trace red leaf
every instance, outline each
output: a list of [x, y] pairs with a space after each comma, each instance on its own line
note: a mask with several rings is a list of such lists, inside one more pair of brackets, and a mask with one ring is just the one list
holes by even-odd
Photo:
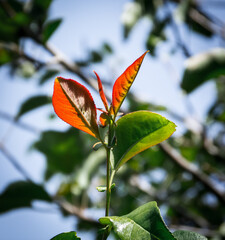
[[102, 101], [104, 105], [107, 112], [108, 112], [108, 104], [103, 88], [102, 83], [97, 73], [94, 71], [95, 74], [97, 78], [98, 82], [99, 93]]
[[81, 130], [99, 139], [99, 134], [96, 117], [97, 118], [96, 108], [92, 97], [89, 91], [85, 87], [74, 80], [70, 79], [65, 79], [58, 76], [55, 80], [53, 96], [52, 101], [54, 109], [57, 115], [64, 121], [72, 126]]
[[142, 56], [137, 59], [134, 63], [127, 68], [124, 72], [116, 81], [113, 87], [112, 100], [112, 106], [114, 114], [114, 116], [116, 116], [127, 94], [131, 86], [134, 81], [137, 74], [144, 58], [146, 54], [149, 51], [146, 51]]
[[106, 127], [108, 123], [108, 118], [107, 113], [104, 112], [100, 114], [99, 120], [101, 124], [101, 127]]

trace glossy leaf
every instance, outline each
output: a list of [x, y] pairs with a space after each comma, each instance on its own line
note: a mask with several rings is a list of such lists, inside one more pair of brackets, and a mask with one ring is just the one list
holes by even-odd
[[112, 226], [114, 231], [118, 237], [122, 240], [128, 240], [132, 239], [139, 240], [151, 240], [151, 237], [149, 232], [145, 230], [139, 225], [132, 220], [126, 217], [118, 217], [114, 216], [116, 217], [108, 217], [100, 218], [99, 220], [101, 224], [108, 225]]
[[99, 139], [99, 134], [98, 129], [96, 117], [97, 117], [96, 108], [92, 97], [90, 93], [87, 88], [75, 81], [71, 79], [66, 79], [59, 77], [55, 79], [54, 90], [52, 101], [54, 109], [56, 113], [62, 120], [66, 122], [72, 126], [81, 130]]
[[17, 114], [16, 119], [17, 119], [23, 115], [33, 110], [43, 106], [51, 103], [51, 98], [49, 96], [43, 95], [37, 95], [39, 96], [34, 96], [28, 99], [24, 102], [22, 104]]
[[81, 238], [77, 237], [77, 236], [76, 232], [72, 231], [71, 232], [67, 232], [59, 234], [52, 238], [50, 239], [53, 240], [81, 240]]
[[134, 81], [139, 70], [143, 60], [148, 51], [147, 51], [140, 57], [124, 71], [124, 72], [116, 81], [113, 87], [112, 100], [112, 106], [115, 117], [118, 112], [131, 86]]
[[172, 234], [168, 229], [163, 220], [161, 216], [159, 208], [157, 207], [157, 203], [153, 201], [145, 204], [136, 209], [130, 213], [124, 216], [124, 217], [131, 219], [138, 224], [144, 229], [150, 233], [153, 240], [159, 239], [174, 240], [176, 240], [175, 239]]
[[207, 240], [207, 238], [197, 233], [193, 232], [186, 231], [182, 230], [178, 230], [180, 231], [177, 231], [173, 233], [174, 237], [176, 237], [177, 240], [188, 240], [186, 239], [191, 240]]
[[54, 19], [56, 20], [52, 20], [46, 23], [45, 27], [44, 25], [43, 36], [43, 42], [47, 42], [48, 40], [53, 34], [57, 29], [61, 23], [62, 21], [62, 19]]
[[188, 93], [192, 92], [194, 90], [202, 84], [206, 82], [206, 81], [214, 78], [218, 78], [220, 76], [225, 75], [225, 49], [223, 48], [217, 48], [194, 56], [190, 58], [186, 61], [185, 69], [181, 85], [182, 88]]
[[29, 182], [22, 181], [18, 181], [10, 184], [0, 195], [0, 213], [3, 213], [14, 209], [26, 207], [31, 207], [32, 205], [32, 201], [35, 200], [40, 200], [50, 202], [52, 201], [49, 195], [48, 194], [41, 185], [39, 185]]
[[101, 80], [96, 72], [94, 71], [95, 74], [97, 78], [99, 91], [100, 96], [103, 103], [105, 107], [106, 111], [108, 111], [108, 103], [104, 92]]
[[114, 154], [114, 157], [116, 165], [116, 171], [126, 162], [134, 156], [140, 152], [165, 140], [172, 135], [175, 130], [176, 125], [172, 122], [168, 120], [160, 115], [152, 112], [146, 111], [138, 111], [126, 115], [121, 118], [117, 122], [117, 128], [116, 126], [115, 131], [117, 143], [113, 150]]
[[114, 231], [120, 238], [125, 240], [130, 239], [149, 239], [156, 240], [160, 239], [173, 240], [177, 240], [168, 229], [165, 224], [161, 216], [158, 208], [156, 202], [150, 202], [141, 206], [135, 210], [128, 214], [121, 217], [116, 217], [118, 216], [100, 218], [99, 220], [101, 224], [109, 225], [112, 226]]

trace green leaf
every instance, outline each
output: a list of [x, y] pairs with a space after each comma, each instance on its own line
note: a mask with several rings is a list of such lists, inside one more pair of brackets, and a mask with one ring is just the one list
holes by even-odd
[[207, 52], [196, 55], [192, 57], [187, 60], [185, 69], [181, 85], [182, 88], [188, 93], [192, 92], [194, 90], [202, 84], [211, 79], [217, 78], [222, 75], [225, 75], [225, 49], [223, 48], [216, 48]]
[[17, 114], [16, 118], [17, 120], [23, 115], [35, 109], [40, 107], [51, 103], [51, 98], [45, 95], [37, 95], [39, 96], [34, 96], [26, 100], [22, 104]]
[[138, 224], [147, 231], [150, 232], [152, 239], [158, 239], [175, 240], [175, 239], [165, 224], [160, 214], [160, 211], [155, 201], [144, 204], [130, 213], [124, 216], [130, 219], [131, 219]]
[[58, 70], [52, 69], [48, 69], [40, 78], [39, 84], [41, 85], [48, 81], [50, 79], [54, 77], [56, 77], [56, 76], [59, 72]]
[[98, 63], [102, 61], [103, 59], [102, 53], [100, 51], [96, 51], [94, 50], [90, 52], [90, 61], [94, 63]]
[[5, 64], [11, 62], [14, 57], [14, 59], [16, 58], [13, 53], [4, 49], [0, 47], [0, 66]]
[[132, 239], [139, 240], [151, 240], [151, 238], [150, 233], [145, 230], [139, 225], [137, 224], [132, 220], [126, 217], [118, 217], [114, 216], [116, 217], [108, 217], [100, 218], [99, 220], [101, 224], [108, 225], [112, 226], [114, 231], [118, 236], [121, 240], [128, 240]]
[[150, 202], [145, 204], [128, 214], [121, 217], [116, 217], [118, 216], [100, 218], [99, 220], [101, 224], [110, 225], [118, 236], [122, 239], [126, 240], [127, 239], [145, 239], [160, 240], [158, 239], [174, 240], [176, 239], [168, 229], [165, 224], [161, 216], [158, 208], [156, 202]]
[[27, 207], [31, 207], [32, 201], [35, 200], [41, 200], [51, 202], [51, 198], [41, 185], [34, 184], [34, 183], [22, 181], [16, 181], [18, 182], [14, 182], [8, 186], [7, 187], [0, 195], [0, 213], [2, 213], [18, 208]]
[[186, 239], [191, 240], [207, 240], [207, 238], [197, 233], [188, 231], [180, 230], [177, 231], [173, 233], [174, 237], [176, 237], [177, 240], [188, 240]]
[[125, 163], [134, 156], [150, 147], [155, 145], [165, 140], [172, 135], [175, 130], [176, 125], [170, 121], [158, 114], [147, 111], [138, 111], [126, 115], [118, 120], [115, 130], [116, 137], [117, 143], [113, 149], [114, 157], [116, 165], [116, 171]]
[[47, 162], [47, 168], [45, 174], [45, 178], [48, 179], [52, 176], [57, 173], [70, 174], [74, 172], [74, 169], [79, 167], [86, 159], [90, 152], [90, 148], [93, 143], [92, 139], [90, 139], [89, 135], [84, 134], [80, 131], [74, 128], [70, 128], [69, 130], [65, 132], [53, 131], [49, 131], [43, 132], [40, 138], [37, 142], [33, 144], [33, 148], [43, 153], [46, 158]]
[[102, 47], [102, 52], [106, 54], [112, 54], [113, 53], [113, 49], [112, 48], [108, 43], [104, 43]]
[[57, 29], [61, 23], [62, 21], [62, 19], [56, 19], [54, 20], [49, 21], [45, 24], [43, 32], [43, 41], [44, 43], [48, 41], [48, 40]]
[[55, 236], [56, 237], [51, 238], [51, 240], [81, 240], [81, 238], [77, 237], [76, 232], [72, 231], [70, 232], [62, 233]]

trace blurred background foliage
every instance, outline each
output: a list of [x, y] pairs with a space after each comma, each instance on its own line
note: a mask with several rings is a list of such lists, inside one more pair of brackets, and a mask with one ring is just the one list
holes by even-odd
[[[133, 158], [119, 171], [115, 180], [116, 186], [112, 193], [111, 215], [119, 215], [126, 214], [142, 204], [156, 199], [170, 230], [186, 229], [198, 232], [214, 240], [225, 239], [225, 82], [225, 48], [220, 47], [209, 49], [205, 52], [193, 55], [183, 38], [182, 29], [186, 29], [202, 37], [202, 42], [206, 39], [213, 41], [215, 36], [219, 37], [222, 46], [224, 45], [225, 33], [224, 23], [215, 15], [207, 13], [204, 9], [204, 4], [225, 6], [224, 1], [170, 0], [133, 0], [126, 4], [122, 17], [124, 40], [129, 38], [136, 24], [140, 24], [142, 18], [150, 22], [150, 28], [145, 37], [145, 48], [150, 50], [150, 57], [157, 59], [158, 55], [158, 49], [169, 42], [170, 46], [168, 53], [172, 57], [176, 52], [180, 52], [187, 59], [180, 76], [181, 81], [180, 88], [184, 93], [186, 97], [198, 88], [202, 87], [206, 81], [215, 81], [217, 96], [214, 102], [209, 107], [204, 120], [200, 122], [193, 121], [172, 111], [168, 107], [141, 100], [133, 92], [129, 94], [124, 112], [136, 111], [142, 109], [160, 112], [184, 127], [184, 134], [172, 137], [164, 143], [147, 150]], [[32, 144], [31, 148], [43, 154], [46, 160], [46, 165], [42, 184], [36, 184], [13, 157], [13, 149], [7, 150], [4, 145], [4, 140], [0, 144], [0, 149], [2, 153], [24, 177], [23, 181], [14, 182], [8, 185], [0, 194], [0, 214], [22, 207], [32, 207], [32, 201], [39, 200], [56, 203], [65, 216], [73, 215], [79, 220], [75, 230], [95, 230], [97, 240], [99, 225], [97, 219], [87, 212], [104, 208], [104, 193], [98, 193], [94, 188], [105, 183], [105, 158], [103, 150], [93, 151], [92, 147], [95, 141], [86, 134], [75, 129], [69, 129], [65, 131], [48, 130], [41, 132], [38, 140]], [[54, 77], [66, 71], [76, 75], [86, 84], [96, 91], [96, 81], [88, 76], [86, 72], [91, 70], [92, 64], [101, 64], [105, 58], [114, 54], [113, 47], [108, 42], [103, 42], [98, 49], [92, 49], [85, 53], [86, 58], [76, 60], [72, 62], [63, 57], [48, 41], [60, 26], [63, 19], [48, 20], [48, 14], [53, 0], [34, 0], [28, 1], [10, 0], [6, 1], [0, 0], [0, 66], [9, 68], [11, 76], [18, 75], [32, 82], [34, 74], [38, 75], [39, 85], [43, 85], [50, 81], [53, 82]], [[22, 122], [21, 117], [45, 105], [50, 107], [51, 101], [51, 96], [40, 94], [28, 98], [22, 103], [15, 116], [10, 116], [0, 111], [0, 117], [17, 125], [26, 131], [36, 131], [31, 126]], [[46, 61], [40, 55], [38, 59], [26, 49], [30, 41], [36, 44], [36, 48], [40, 48], [52, 57], [52, 61]], [[57, 190], [54, 194], [47, 193], [46, 184], [56, 175], [60, 176], [61, 181]], [[111, 90], [111, 82], [103, 81], [105, 88]], [[54, 121], [55, 115], [49, 110], [49, 121]], [[191, 113], [192, 105], [188, 102]], [[166, 33], [169, 28], [172, 34]], [[181, 28], [178, 22], [182, 24]]]

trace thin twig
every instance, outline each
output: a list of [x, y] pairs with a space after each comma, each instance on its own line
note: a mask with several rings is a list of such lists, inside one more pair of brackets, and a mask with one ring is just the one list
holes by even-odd
[[65, 211], [70, 214], [73, 215], [77, 216], [78, 218], [82, 220], [90, 223], [97, 227], [101, 226], [101, 224], [96, 220], [92, 218], [90, 218], [84, 215], [84, 213], [83, 209], [81, 209], [64, 200], [62, 200], [57, 202], [60, 207]]
[[15, 117], [14, 117], [7, 113], [0, 111], [0, 118], [5, 119], [7, 121], [11, 122], [15, 125], [16, 125], [21, 128], [25, 130], [36, 134], [40, 134], [41, 131], [34, 127], [29, 125], [29, 124], [24, 123], [19, 120], [16, 120]]
[[172, 29], [178, 45], [182, 50], [184, 54], [187, 58], [191, 56], [191, 54], [189, 50], [182, 39], [179, 29], [177, 25], [174, 20], [173, 16], [171, 12], [170, 7], [168, 3], [168, 0], [164, 0], [164, 5], [166, 6], [166, 10], [171, 23]]
[[[79, 208], [64, 200], [57, 201], [53, 196], [52, 198], [53, 202], [56, 202], [63, 210], [72, 215], [74, 215], [81, 219], [94, 225], [99, 227], [100, 225], [100, 223], [96, 220], [88, 217], [84, 215], [84, 213], [83, 209], [79, 209]], [[35, 184], [35, 183], [23, 167], [20, 165], [18, 160], [14, 157], [11, 154], [3, 145], [4, 144], [0, 144], [0, 150], [2, 153], [6, 158], [14, 167], [26, 180], [27, 181]], [[39, 209], [33, 208], [33, 210], [37, 210], [39, 211], [43, 209]]]
[[46, 64], [45, 62], [38, 60], [40, 59], [35, 59], [35, 58], [29, 55], [20, 49], [18, 45], [14, 43], [8, 43], [0, 42], [0, 48], [1, 48], [14, 53], [20, 57], [33, 63], [38, 65], [39, 68], [45, 66]]
[[0, 143], [0, 150], [2, 153], [9, 161], [20, 174], [29, 182], [33, 182], [32, 178], [29, 175], [26, 171], [19, 163], [10, 153], [3, 145], [3, 144]]
[[[206, 228], [210, 225], [208, 221], [202, 217], [189, 210], [187, 211], [182, 205], [174, 203], [174, 202], [171, 198], [167, 197], [165, 198], [159, 197], [160, 195], [161, 189], [157, 189], [152, 186], [149, 182], [139, 178], [137, 175], [132, 175], [129, 179], [129, 183], [134, 187], [138, 189], [149, 196], [155, 201], [159, 203], [165, 203], [165, 202], [178, 213], [185, 218], [190, 220], [196, 224], [198, 226], [202, 228]], [[162, 190], [162, 193], [166, 188], [165, 186]]]
[[192, 174], [195, 178], [201, 182], [207, 188], [217, 196], [219, 200], [223, 203], [225, 203], [225, 194], [219, 191], [212, 182], [207, 175], [206, 175], [197, 168], [194, 164], [190, 163], [175, 149], [169, 144], [165, 142], [162, 142], [160, 145], [161, 149], [177, 164], [185, 170]]

